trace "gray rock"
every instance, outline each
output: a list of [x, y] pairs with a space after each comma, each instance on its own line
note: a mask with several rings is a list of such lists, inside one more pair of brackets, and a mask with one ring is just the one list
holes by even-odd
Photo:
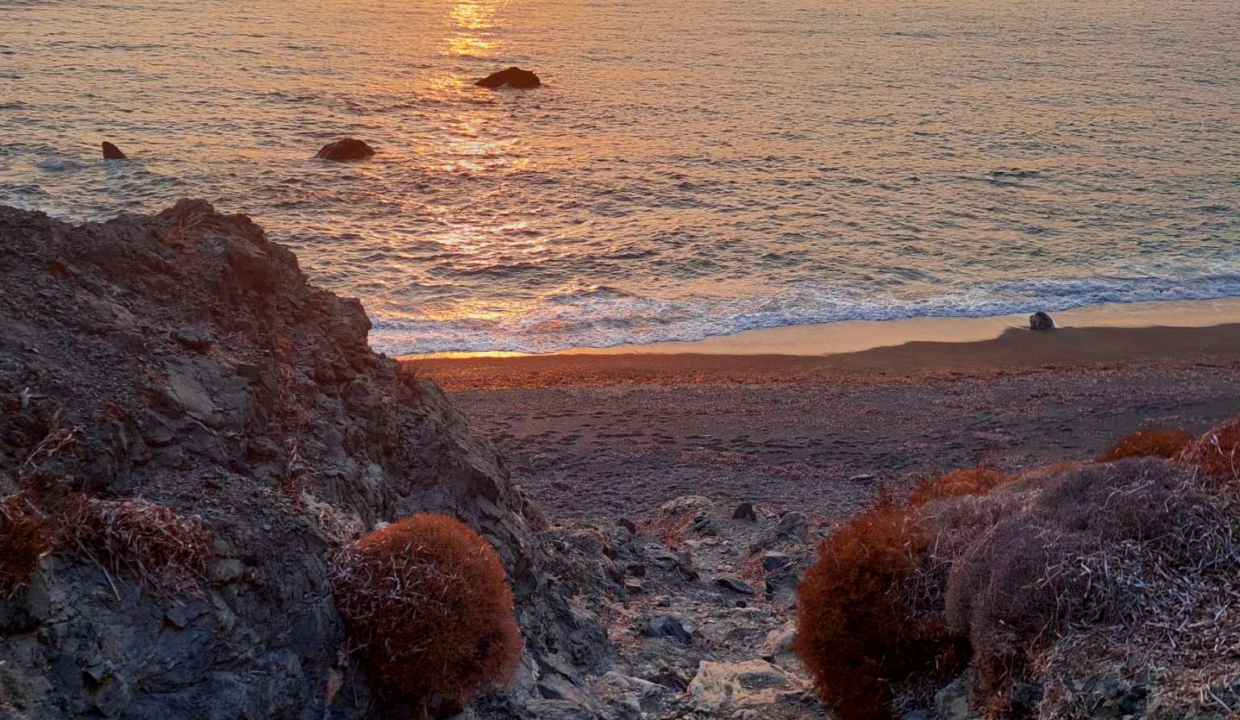
[[727, 576], [716, 578], [715, 583], [718, 587], [737, 593], [747, 595], [751, 595], [755, 594], [754, 588], [747, 583], [737, 578]]
[[644, 630], [645, 634], [651, 637], [666, 638], [684, 645], [692, 644], [694, 635], [698, 629], [695, 623], [678, 614], [665, 614], [650, 618]]
[[752, 503], [746, 502], [737, 506], [732, 515], [733, 519], [752, 522], [756, 522], [758, 519], [755, 509]]
[[696, 675], [687, 688], [692, 707], [699, 712], [706, 713], [712, 717], [723, 717], [747, 711], [765, 711], [767, 717], [775, 716], [773, 708], [786, 699], [799, 696], [804, 689], [804, 683], [762, 659], [735, 663], [713, 662], [702, 662]]
[[1036, 331], [1044, 331], [1053, 330], [1055, 327], [1053, 320], [1049, 314], [1040, 311], [1034, 313], [1029, 317], [1030, 329]]
[[766, 571], [771, 572], [782, 569], [789, 566], [791, 562], [791, 558], [786, 554], [772, 551], [765, 553], [762, 558], [762, 566]]
[[801, 543], [808, 542], [808, 518], [804, 513], [793, 511], [785, 514], [781, 519], [777, 527], [777, 534], [779, 538], [791, 539]]

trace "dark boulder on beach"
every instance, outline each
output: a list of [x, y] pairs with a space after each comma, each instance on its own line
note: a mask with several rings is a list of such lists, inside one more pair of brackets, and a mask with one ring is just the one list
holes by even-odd
[[366, 142], [352, 138], [346, 138], [324, 146], [317, 154], [316, 158], [338, 162], [359, 161], [373, 157], [376, 153]]
[[1046, 331], [1055, 329], [1055, 325], [1050, 315], [1044, 312], [1039, 311], [1030, 316], [1030, 329], [1036, 331]]
[[104, 160], [122, 160], [127, 159], [127, 156], [115, 145], [110, 142], [104, 141], [102, 144], [102, 149]]
[[476, 82], [475, 85], [488, 88], [499, 88], [506, 85], [517, 89], [528, 89], [540, 87], [542, 82], [534, 72], [515, 67], [511, 67], [505, 70], [494, 73]]

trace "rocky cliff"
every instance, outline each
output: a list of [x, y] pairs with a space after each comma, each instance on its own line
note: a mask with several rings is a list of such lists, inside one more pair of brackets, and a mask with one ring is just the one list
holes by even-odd
[[43, 557], [31, 581], [0, 601], [0, 705], [31, 718], [347, 718], [406, 714], [370, 695], [364, 674], [350, 659], [325, 572], [333, 547], [382, 522], [425, 510], [455, 515], [481, 532], [499, 550], [515, 592], [528, 652], [513, 690], [483, 700], [478, 712], [506, 717], [557, 701], [535, 696], [537, 678], [555, 674], [572, 684], [578, 672], [602, 669], [607, 635], [589, 611], [572, 604], [574, 569], [547, 554], [535, 511], [511, 483], [503, 459], [472, 431], [435, 385], [411, 376], [367, 346], [368, 320], [359, 301], [342, 299], [309, 284], [291, 251], [271, 241], [247, 217], [221, 215], [203, 201], [183, 201], [160, 214], [73, 226], [30, 212], [0, 207], [0, 497], [25, 497], [38, 512], [56, 512], [58, 498], [143, 499], [202, 526], [210, 535], [210, 556], [196, 591], [161, 594], [91, 553], [58, 549]]

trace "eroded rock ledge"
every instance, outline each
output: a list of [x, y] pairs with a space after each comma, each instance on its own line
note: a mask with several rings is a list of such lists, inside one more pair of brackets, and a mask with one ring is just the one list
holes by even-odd
[[82, 556], [58, 552], [44, 558], [32, 583], [0, 603], [0, 699], [31, 718], [346, 718], [408, 714], [371, 698], [363, 672], [350, 661], [324, 569], [334, 543], [383, 522], [424, 510], [449, 513], [471, 524], [496, 546], [510, 576], [527, 645], [526, 660], [512, 691], [486, 699], [480, 712], [504, 718], [524, 711], [537, 678], [557, 674], [571, 685], [578, 673], [604, 670], [607, 636], [591, 612], [572, 604], [575, 570], [550, 556], [538, 534], [537, 515], [510, 481], [503, 460], [487, 441], [476, 436], [435, 385], [400, 372], [395, 361], [372, 352], [366, 343], [370, 324], [360, 304], [309, 285], [294, 256], [243, 215], [220, 215], [207, 202], [186, 200], [157, 215], [70, 226], [39, 213], [0, 209], [0, 497], [36, 487], [39, 494], [80, 493], [107, 499], [138, 497], [199, 519], [215, 540], [202, 595], [160, 598]]

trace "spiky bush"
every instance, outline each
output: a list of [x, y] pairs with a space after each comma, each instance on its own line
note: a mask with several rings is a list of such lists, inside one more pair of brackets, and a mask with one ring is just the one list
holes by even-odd
[[968, 652], [959, 639], [952, 636], [939, 618], [914, 612], [906, 591], [911, 576], [921, 564], [929, 548], [930, 537], [923, 523], [885, 495], [873, 509], [849, 520], [819, 545], [817, 562], [808, 570], [798, 590], [798, 620], [794, 650], [812, 676], [820, 699], [846, 720], [892, 717], [890, 706], [896, 690], [934, 675], [945, 677], [956, 671]]
[[1006, 479], [1004, 474], [992, 468], [979, 467], [970, 469], [956, 471], [927, 480], [915, 487], [908, 497], [908, 503], [916, 508], [934, 501], [969, 495], [984, 495]]
[[1169, 459], [1183, 451], [1193, 441], [1193, 436], [1183, 430], [1161, 427], [1149, 427], [1140, 430], [1120, 440], [1105, 453], [1098, 458], [1098, 462], [1110, 462], [1133, 457], [1151, 457]]
[[44, 519], [21, 493], [0, 501], [0, 597], [7, 597], [29, 582], [42, 556], [49, 552], [52, 546], [52, 533]]
[[111, 501], [72, 494], [64, 503], [59, 519], [62, 529], [61, 540], [64, 545], [91, 558], [103, 569], [115, 575], [125, 574], [139, 581], [146, 590], [161, 596], [198, 593], [206, 579], [207, 567], [212, 554], [212, 537], [196, 518], [182, 517], [166, 506], [135, 498], [119, 501]]
[[1236, 418], [1219, 425], [1187, 445], [1181, 453], [1177, 456], [1177, 460], [1198, 468], [1209, 477], [1222, 484], [1230, 484], [1240, 482], [1240, 418]]
[[386, 694], [427, 702], [433, 696], [447, 697], [463, 705], [482, 692], [504, 685], [515, 670], [524, 646], [514, 615], [513, 599], [498, 555], [486, 540], [461, 522], [443, 515], [419, 514], [369, 534], [339, 552], [333, 562], [332, 579], [337, 605], [347, 624], [351, 642], [370, 669], [374, 679]]

